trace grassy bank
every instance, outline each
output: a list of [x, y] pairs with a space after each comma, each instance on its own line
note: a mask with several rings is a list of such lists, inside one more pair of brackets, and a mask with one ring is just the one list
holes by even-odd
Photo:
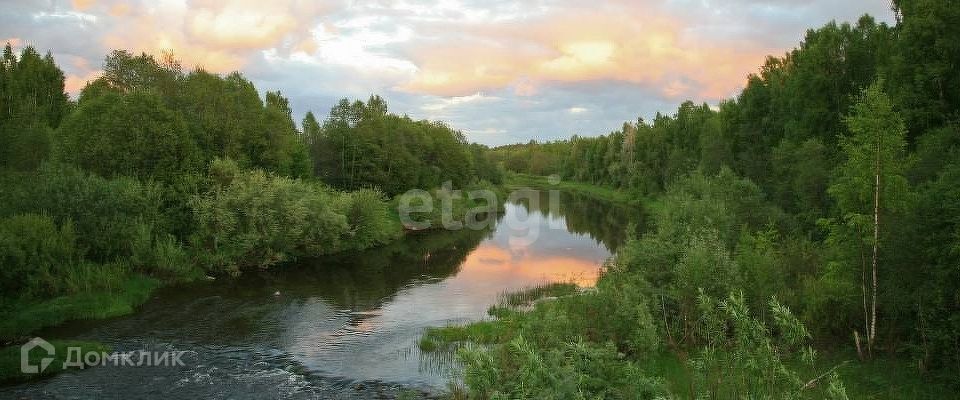
[[[802, 290], [784, 278], [786, 271], [796, 270], [791, 263], [816, 249], [817, 244], [792, 236], [790, 230], [774, 230], [785, 214], [765, 201], [758, 187], [724, 169], [716, 175], [690, 174], [644, 206], [652, 215], [651, 225], [643, 234], [627, 240], [591, 291], [558, 296], [532, 289], [516, 294], [489, 310], [492, 320], [427, 330], [420, 343], [421, 351], [453, 351], [464, 368], [463, 385], [470, 398], [621, 398], [628, 399], [673, 398], [745, 398], [850, 399], [955, 398], [956, 383], [920, 368], [907, 357], [876, 353], [876, 359], [863, 362], [843, 343], [823, 339], [822, 322], [791, 310], [803, 310], [809, 299], [789, 296]], [[544, 187], [544, 178], [511, 176], [510, 184]], [[612, 193], [593, 187], [592, 193]], [[573, 183], [566, 187], [590, 188]]]
[[629, 205], [641, 205], [642, 199], [638, 196], [626, 191], [579, 182], [571, 181], [561, 181], [555, 184], [549, 182], [548, 177], [514, 173], [509, 173], [505, 175], [505, 187], [510, 190], [525, 187], [543, 190], [558, 190], [574, 192], [602, 200]]
[[6, 341], [22, 338], [41, 328], [57, 325], [70, 320], [87, 319], [101, 319], [129, 314], [139, 305], [146, 301], [152, 292], [161, 285], [160, 280], [140, 275], [134, 275], [126, 280], [121, 286], [109, 291], [88, 292], [54, 298], [45, 300], [13, 303], [5, 306], [0, 321], [0, 338]]
[[[145, 302], [153, 291], [162, 285], [161, 281], [137, 273], [123, 280], [119, 286], [106, 290], [85, 292], [48, 299], [13, 302], [3, 305], [0, 311], [0, 337], [3, 341], [14, 344], [0, 349], [0, 383], [9, 384], [22, 382], [51, 376], [63, 371], [62, 365], [67, 353], [67, 347], [81, 347], [82, 351], [108, 351], [107, 347], [99, 343], [93, 342], [50, 340], [56, 349], [55, 359], [48, 369], [39, 374], [24, 374], [20, 372], [20, 345], [27, 341], [27, 335], [42, 328], [57, 325], [71, 320], [90, 319], [100, 319], [125, 315], [133, 312], [137, 306]], [[41, 357], [40, 351], [31, 352], [32, 359]]]
[[[130, 314], [159, 287], [188, 281], [204, 275], [236, 275], [249, 268], [260, 268], [298, 258], [357, 251], [390, 243], [402, 237], [404, 231], [397, 211], [398, 199], [386, 200], [374, 191], [340, 192], [318, 189], [301, 182], [257, 175], [259, 185], [245, 185], [258, 188], [269, 187], [279, 194], [270, 198], [286, 199], [295, 204], [290, 206], [274, 200], [275, 213], [258, 216], [264, 220], [278, 218], [276, 214], [296, 214], [303, 199], [321, 198], [316, 202], [334, 204], [334, 213], [326, 213], [315, 219], [305, 218], [308, 222], [271, 224], [272, 230], [244, 231], [238, 228], [228, 232], [221, 226], [211, 222], [205, 235], [195, 234], [193, 246], [181, 246], [173, 241], [173, 252], [158, 252], [151, 249], [152, 245], [144, 246], [143, 256], [129, 258], [128, 264], [140, 265], [133, 271], [125, 264], [96, 265], [64, 262], [61, 258], [81, 258], [69, 246], [71, 257], [40, 257], [34, 253], [21, 264], [34, 265], [35, 258], [47, 261], [51, 266], [48, 280], [55, 283], [78, 281], [68, 293], [40, 294], [0, 300], [0, 342], [11, 346], [0, 350], [13, 353], [37, 330], [75, 320], [94, 320]], [[481, 199], [469, 199], [465, 194], [470, 190], [483, 188], [496, 191], [499, 199], [502, 187], [485, 184], [462, 189], [462, 196], [453, 198], [452, 219], [463, 221], [468, 213], [502, 207], [502, 203], [491, 206]], [[222, 199], [233, 193], [226, 188], [217, 192], [219, 197], [208, 200], [209, 208], [230, 208], [223, 212], [200, 214], [218, 216], [241, 209], [244, 205], [257, 202]], [[436, 201], [432, 212], [412, 215], [420, 221], [428, 221], [433, 229], [441, 228], [441, 205]], [[53, 222], [48, 222], [47, 237], [57, 234], [66, 237], [62, 242], [72, 244], [78, 240], [66, 228], [58, 230]], [[323, 227], [322, 222], [334, 227], [335, 232], [325, 235], [314, 234]], [[202, 243], [216, 243], [216, 251], [203, 252]], [[256, 240], [237, 241], [237, 237], [249, 238], [256, 234]], [[80, 274], [76, 271], [97, 271], [96, 275]], [[237, 224], [242, 227], [269, 225], [264, 224]], [[242, 193], [263, 193], [263, 190], [247, 190]], [[16, 238], [24, 235], [10, 234], [4, 237]], [[45, 215], [35, 218], [47, 223]], [[166, 268], [148, 267], [160, 263]], [[173, 253], [176, 257], [154, 255]], [[243, 214], [245, 219], [258, 213]]]
[[[99, 343], [82, 341], [58, 340], [49, 341], [55, 349], [53, 360], [45, 370], [35, 374], [26, 374], [21, 372], [21, 359], [20, 346], [12, 346], [0, 349], [0, 384], [15, 384], [43, 378], [55, 375], [66, 370], [64, 366], [68, 352], [68, 348], [74, 348], [79, 347], [82, 355], [88, 352], [109, 352], [110, 348]], [[45, 352], [39, 349], [35, 349], [29, 353], [31, 365], [40, 365], [41, 359], [48, 356]]]
[[[617, 391], [620, 371], [634, 371], [651, 385], [647, 389], [670, 398], [691, 399], [710, 391], [713, 383], [704, 380], [702, 369], [704, 360], [684, 351], [676, 351], [666, 347], [648, 353], [634, 354], [619, 352], [611, 357], [597, 357], [594, 352], [604, 349], [603, 341], [596, 338], [604, 328], [585, 324], [586, 329], [572, 332], [568, 329], [571, 322], [578, 325], [571, 310], [583, 310], [577, 304], [595, 295], [591, 292], [582, 295], [559, 288], [562, 297], [555, 297], [552, 289], [534, 288], [503, 297], [526, 300], [519, 302], [504, 301], [489, 310], [492, 320], [427, 329], [419, 343], [420, 351], [456, 353], [458, 359], [467, 364], [466, 378], [468, 386], [490, 385], [487, 390], [496, 390], [500, 385], [509, 383], [516, 370], [528, 375], [528, 389], [541, 389], [531, 376], [549, 380], [538, 384], [550, 387], [549, 379], [563, 380], [566, 373], [582, 374], [586, 381], [597, 380], [613, 391]], [[850, 351], [821, 349], [813, 365], [804, 361], [799, 353], [783, 358], [783, 365], [796, 373], [802, 385], [828, 371], [835, 371], [849, 399], [893, 400], [898, 399], [943, 399], [956, 397], [948, 377], [938, 377], [922, 373], [906, 360], [883, 356], [862, 362]], [[797, 398], [830, 398], [831, 383], [828, 375], [806, 389], [796, 391]], [[584, 360], [595, 364], [593, 371], [576, 371]], [[450, 398], [459, 398], [467, 388], [455, 386], [457, 394], [450, 394]], [[550, 361], [553, 348], [560, 349], [560, 359]], [[651, 398], [637, 393], [614, 398]], [[724, 382], [718, 398], [727, 398], [721, 393], [728, 393]], [[589, 350], [582, 354], [577, 353], [581, 347]], [[726, 367], [714, 371], [723, 375]]]
[[513, 292], [503, 293], [497, 303], [488, 309], [488, 314], [499, 319], [493, 320], [476, 322], [464, 325], [452, 325], [441, 327], [428, 328], [418, 344], [422, 351], [429, 352], [443, 350], [448, 351], [463, 343], [468, 342], [480, 344], [492, 344], [501, 343], [513, 336], [515, 332], [514, 326], [515, 317], [519, 316], [519, 310], [528, 308], [539, 301], [573, 295], [579, 290], [575, 283], [557, 282], [539, 285]]

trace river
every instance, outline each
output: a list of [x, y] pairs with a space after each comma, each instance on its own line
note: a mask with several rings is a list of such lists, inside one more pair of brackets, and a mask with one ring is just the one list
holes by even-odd
[[624, 239], [628, 223], [641, 221], [636, 210], [562, 192], [551, 209], [550, 196], [544, 192], [524, 200], [508, 201], [492, 227], [482, 230], [440, 231], [412, 234], [390, 245], [367, 252], [305, 260], [233, 279], [224, 279], [163, 288], [132, 315], [100, 321], [77, 321], [38, 333], [40, 337], [99, 341], [118, 351], [184, 351], [183, 366], [102, 366], [67, 372], [45, 380], [0, 389], [0, 398], [75, 398], [179, 398], [238, 399], [395, 398], [401, 391], [426, 397], [443, 390], [456, 375], [457, 367], [445, 354], [421, 354], [416, 344], [425, 328], [480, 320], [503, 293], [548, 282], [573, 281], [583, 286], [593, 285], [604, 262]]

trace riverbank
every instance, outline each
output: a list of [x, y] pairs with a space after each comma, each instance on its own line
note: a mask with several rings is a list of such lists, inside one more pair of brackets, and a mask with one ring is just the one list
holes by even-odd
[[551, 182], [549, 177], [514, 173], [506, 173], [504, 177], [505, 182], [504, 186], [509, 189], [528, 188], [543, 190], [559, 190], [571, 192], [588, 196], [597, 199], [625, 205], [638, 206], [643, 203], [643, 199], [636, 195], [622, 190], [573, 181], [567, 181], [561, 180], [555, 183]]
[[[875, 358], [861, 361], [846, 343], [813, 340], [824, 335], [815, 322], [793, 314], [787, 304], [798, 309], [805, 304], [789, 297], [789, 283], [777, 284], [779, 269], [796, 257], [774, 246], [796, 240], [808, 248], [816, 244], [772, 233], [771, 225], [784, 219], [782, 212], [764, 201], [757, 188], [725, 171], [715, 176], [693, 174], [648, 203], [654, 222], [648, 231], [630, 240], [617, 254], [593, 291], [559, 296], [536, 290], [525, 292], [524, 302], [505, 303], [489, 310], [490, 320], [426, 330], [419, 346], [423, 351], [454, 352], [465, 366], [463, 391], [474, 397], [571, 397], [578, 393], [590, 396], [635, 398], [639, 392], [654, 396], [693, 398], [707, 394], [715, 398], [740, 397], [744, 392], [794, 398], [935, 399], [954, 397], [955, 382], [943, 372], [925, 371], [905, 357], [875, 353]], [[545, 177], [512, 176], [509, 184], [550, 188]], [[583, 192], [615, 197], [614, 190], [575, 182], [566, 184]]]
[[[165, 396], [201, 398], [214, 393], [221, 397], [314, 398], [421, 398], [424, 391], [436, 396], [445, 391], [450, 365], [420, 353], [415, 345], [423, 330], [455, 322], [479, 320], [503, 293], [548, 282], [591, 281], [609, 253], [600, 239], [605, 229], [624, 231], [610, 226], [618, 221], [595, 217], [596, 210], [620, 208], [597, 200], [589, 207], [589, 198], [561, 193], [559, 211], [548, 214], [538, 211], [536, 202], [520, 200], [508, 203], [493, 229], [409, 233], [403, 240], [355, 254], [338, 254], [282, 264], [269, 270], [246, 273], [237, 278], [160, 288], [134, 315], [102, 321], [76, 322], [40, 332], [40, 337], [96, 341], [107, 344], [118, 351], [157, 350], [189, 351], [184, 367], [158, 369], [98, 367], [32, 383], [0, 388], [0, 397], [42, 397], [42, 393], [83, 393], [85, 387], [98, 387], [104, 393], [146, 398]], [[506, 221], [523, 221], [539, 238], [522, 248], [516, 246], [516, 226]], [[504, 297], [509, 304], [525, 302], [524, 296]], [[564, 296], [572, 286], [564, 284], [553, 296]], [[564, 263], [567, 267], [558, 271], [547, 260]], [[610, 215], [625, 215], [611, 210]]]
[[[189, 279], [179, 276], [166, 279], [128, 271], [124, 269], [121, 276], [112, 277], [113, 283], [104, 287], [48, 299], [9, 301], [0, 305], [0, 342], [7, 346], [0, 351], [12, 354], [18, 352], [20, 344], [25, 343], [34, 332], [75, 320], [96, 320], [129, 315], [149, 299], [156, 290], [165, 286], [188, 283], [204, 277], [204, 273], [191, 273]], [[435, 204], [429, 212], [410, 213], [416, 221], [427, 223], [427, 228], [418, 230], [400, 229], [403, 224], [397, 211], [399, 197], [387, 201], [389, 212], [386, 216], [388, 224], [372, 224], [380, 226], [386, 225], [397, 234], [379, 235], [389, 237], [388, 241], [377, 241], [375, 247], [383, 247], [400, 240], [407, 234], [442, 229], [441, 207]], [[469, 213], [494, 211], [481, 199], [469, 199], [465, 193], [470, 190], [487, 189], [495, 191], [501, 201], [493, 208], [502, 209], [503, 187], [485, 185], [463, 189], [459, 197], [453, 197], [451, 213], [454, 219], [463, 219]], [[19, 358], [0, 357], [0, 382], [14, 382], [50, 376], [61, 371], [53, 370], [46, 374], [27, 375], [19, 374]], [[231, 274], [223, 273], [218, 274], [208, 268], [202, 268], [217, 278], [231, 279]], [[329, 255], [363, 251], [352, 248]], [[372, 220], [360, 218], [360, 222], [370, 226]], [[283, 262], [288, 264], [297, 261], [293, 258]], [[98, 343], [87, 343], [92, 346]]]

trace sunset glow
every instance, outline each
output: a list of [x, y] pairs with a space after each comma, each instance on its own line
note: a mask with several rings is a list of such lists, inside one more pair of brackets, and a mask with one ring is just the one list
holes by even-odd
[[[472, 140], [492, 144], [564, 137], [573, 134], [600, 134], [628, 120], [666, 110], [687, 99], [713, 104], [736, 93], [767, 56], [797, 45], [806, 28], [832, 20], [854, 20], [864, 11], [886, 20], [893, 19], [885, 0], [871, 0], [852, 5], [823, 1], [733, 1], [674, 2], [633, 1], [609, 2], [601, 6], [565, 1], [547, 3], [446, 1], [428, 2], [363, 2], [163, 0], [159, 1], [57, 0], [16, 2], [0, 19], [0, 36], [16, 47], [31, 45], [64, 61], [67, 90], [75, 96], [86, 82], [98, 76], [102, 57], [114, 48], [153, 53], [172, 51], [188, 67], [223, 73], [239, 70], [265, 89], [279, 89], [289, 96], [297, 117], [310, 110], [322, 116], [340, 97], [363, 98], [375, 92], [385, 97], [393, 111], [419, 118], [442, 119], [464, 130]], [[486, 101], [456, 101], [482, 92]], [[586, 119], [586, 110], [605, 110]]]

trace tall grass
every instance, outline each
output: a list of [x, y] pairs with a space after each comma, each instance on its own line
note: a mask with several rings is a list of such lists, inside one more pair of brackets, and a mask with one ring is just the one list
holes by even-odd
[[7, 341], [20, 338], [44, 327], [57, 325], [70, 320], [85, 319], [98, 319], [123, 315], [131, 313], [135, 307], [145, 302], [153, 291], [161, 285], [156, 279], [134, 274], [120, 278], [110, 275], [110, 284], [95, 286], [88, 290], [66, 295], [44, 299], [7, 300], [0, 304], [0, 340]]

